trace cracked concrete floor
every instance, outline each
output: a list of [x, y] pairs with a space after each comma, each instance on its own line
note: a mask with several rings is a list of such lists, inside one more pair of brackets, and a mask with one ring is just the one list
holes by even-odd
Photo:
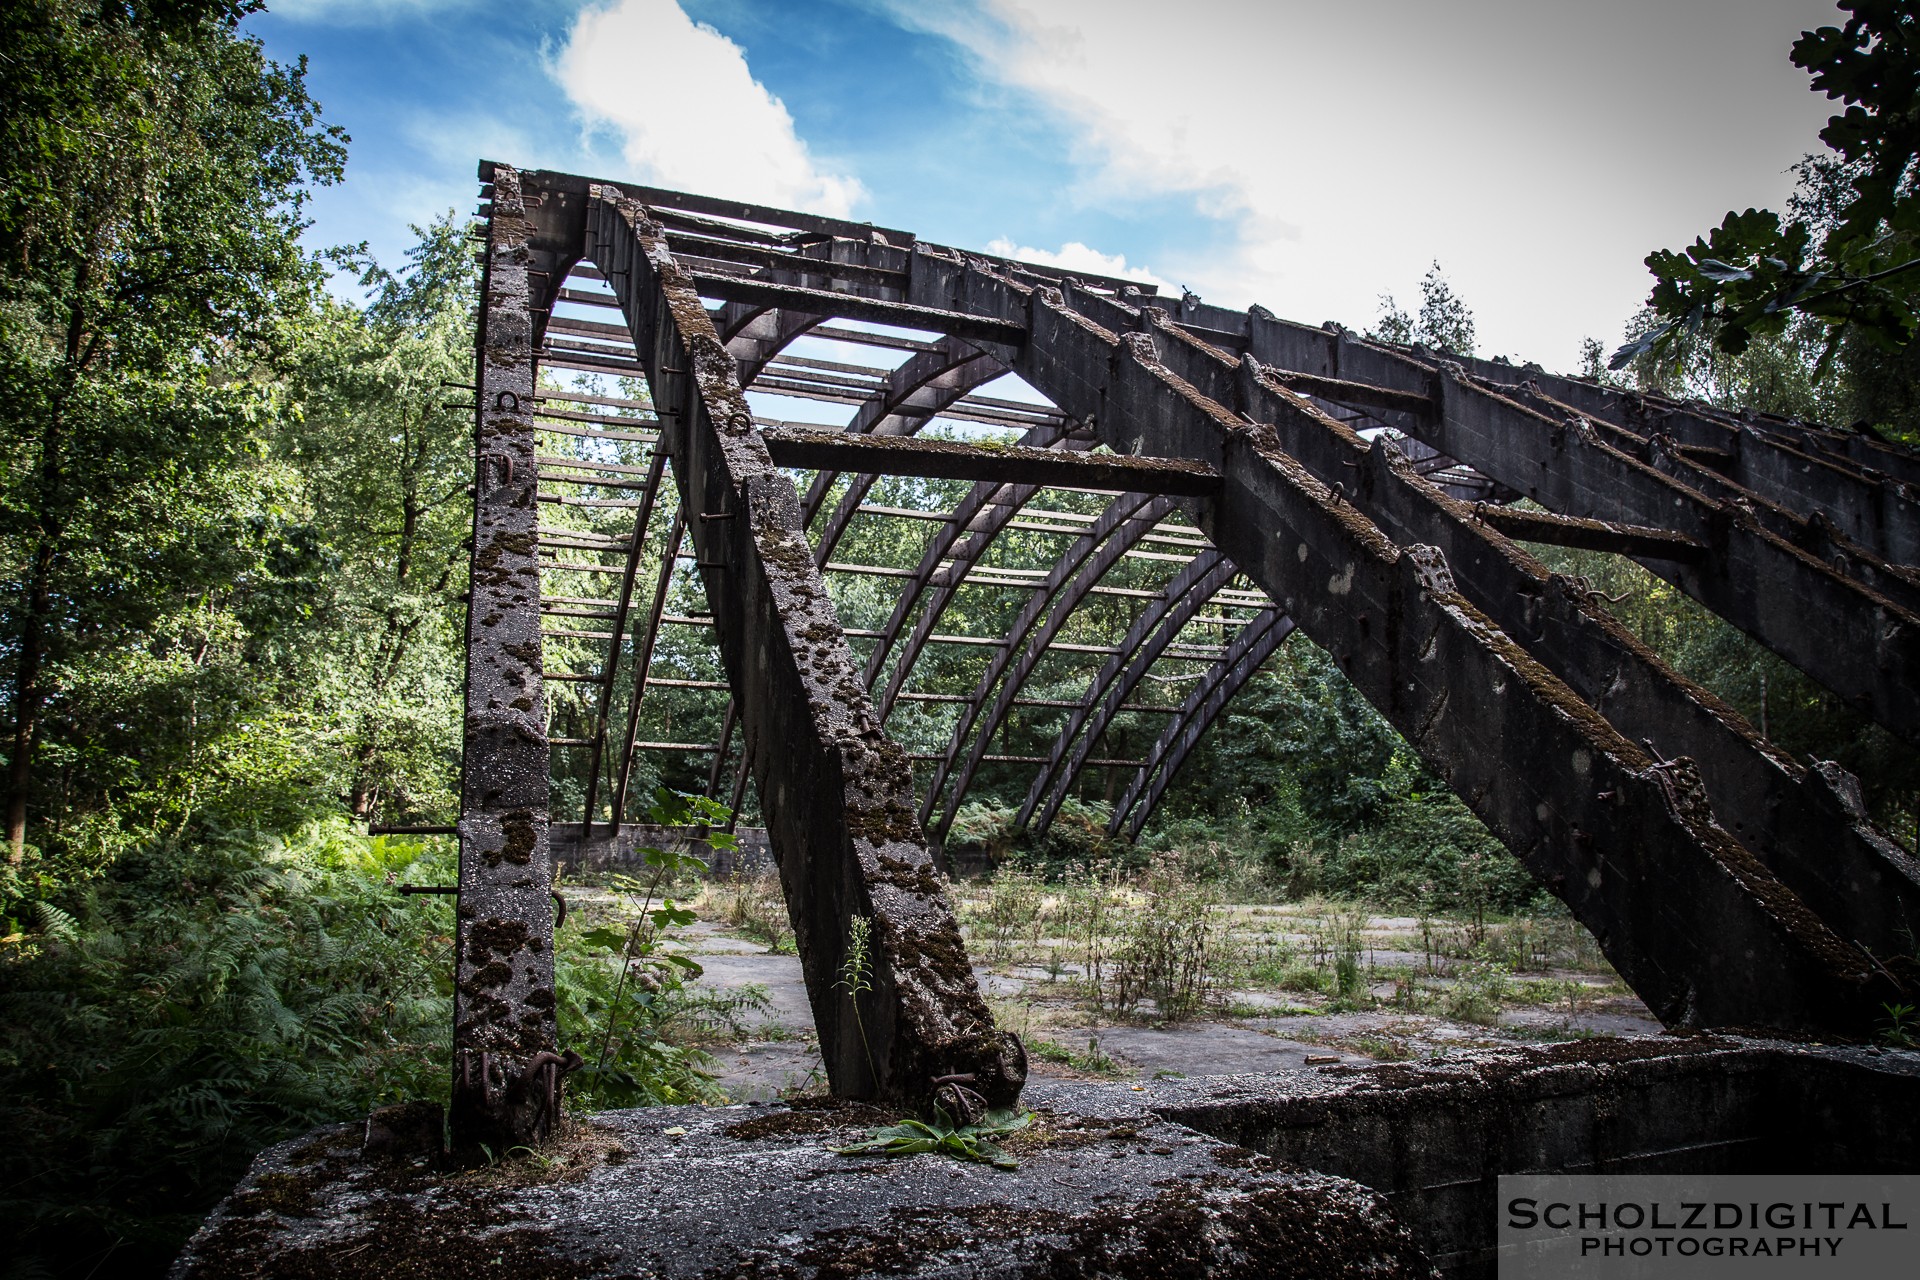
[[[1246, 1074], [1300, 1069], [1329, 1063], [1416, 1058], [1455, 1048], [1591, 1036], [1659, 1035], [1661, 1027], [1630, 997], [1608, 999], [1573, 1015], [1532, 1007], [1503, 1010], [1491, 1023], [1464, 1022], [1388, 1008], [1335, 1012], [1302, 1007], [1301, 1000], [1281, 992], [1241, 991], [1226, 993], [1233, 1017], [1220, 1015], [1167, 1025], [1096, 1018], [1075, 1005], [1070, 984], [1049, 981], [1043, 969], [975, 965], [976, 975], [1005, 1025], [1024, 1031], [1032, 1048], [1032, 1074], [1037, 1077], [1146, 1079], [1155, 1077]], [[757, 987], [765, 996], [765, 1011], [739, 1041], [710, 1044], [721, 1085], [735, 1101], [769, 1100], [825, 1083], [799, 960], [704, 920], [680, 932], [678, 945], [706, 969], [696, 984], [718, 992]]]

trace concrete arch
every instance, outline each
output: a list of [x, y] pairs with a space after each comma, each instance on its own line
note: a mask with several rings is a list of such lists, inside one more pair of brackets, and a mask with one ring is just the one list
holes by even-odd
[[1136, 838], [1181, 764], [1224, 708], [1294, 628], [1292, 621], [1275, 610], [1265, 610], [1255, 624], [1245, 628], [1184, 703], [1180, 714], [1166, 727], [1116, 805], [1109, 827], [1110, 834], [1124, 832], [1129, 840]]
[[[1124, 493], [1113, 500], [1097, 522], [1061, 556], [1041, 590], [1034, 592], [1007, 635], [1007, 647], [995, 654], [977, 685], [975, 695], [955, 728], [946, 759], [938, 764], [923, 803], [923, 814], [931, 813], [960, 747], [975, 723], [981, 724], [940, 819], [932, 828], [936, 837], [944, 835], [981, 762], [1026, 679], [1047, 652], [1048, 646], [1090, 591], [1120, 559], [1176, 507], [1172, 499]], [[990, 694], [995, 699], [982, 718], [981, 708]]]

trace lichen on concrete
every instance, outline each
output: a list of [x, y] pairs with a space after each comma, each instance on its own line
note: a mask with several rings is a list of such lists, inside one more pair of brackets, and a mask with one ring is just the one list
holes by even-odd
[[341, 1127], [271, 1149], [189, 1245], [173, 1280], [358, 1273], [386, 1276], [494, 1274], [568, 1278], [646, 1276], [667, 1280], [791, 1280], [880, 1275], [931, 1277], [1425, 1277], [1433, 1273], [1417, 1245], [1372, 1192], [1342, 1178], [1278, 1170], [1225, 1144], [1145, 1112], [1119, 1120], [1054, 1111], [1015, 1147], [1021, 1168], [1008, 1172], [933, 1156], [892, 1159], [834, 1154], [889, 1114], [862, 1104], [672, 1108], [605, 1113], [592, 1123], [599, 1145], [557, 1172], [535, 1162], [449, 1173], [424, 1160], [364, 1158], [354, 1128]]

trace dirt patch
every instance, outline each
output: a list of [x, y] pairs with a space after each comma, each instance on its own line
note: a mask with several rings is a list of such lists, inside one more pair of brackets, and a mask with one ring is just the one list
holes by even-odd
[[727, 1137], [747, 1141], [824, 1133], [831, 1129], [844, 1127], [845, 1122], [832, 1119], [820, 1112], [779, 1110], [728, 1125], [722, 1131]]

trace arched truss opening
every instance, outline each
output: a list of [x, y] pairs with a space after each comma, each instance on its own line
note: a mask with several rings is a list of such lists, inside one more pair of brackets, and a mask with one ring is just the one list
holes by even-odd
[[[1088, 769], [1122, 771], [1112, 829], [1137, 836], [1193, 743], [1290, 628], [1272, 629], [1272, 603], [1250, 585], [1230, 586], [1238, 573], [1165, 495], [1063, 492], [1036, 485], [977, 482], [950, 505], [893, 506], [868, 500], [883, 474], [822, 469], [798, 476], [814, 558], [829, 580], [877, 579], [896, 587], [885, 622], [847, 635], [867, 656], [866, 680], [883, 717], [903, 708], [948, 711], [938, 747], [913, 753], [924, 824], [941, 837], [985, 770], [1029, 771], [1038, 801], [1022, 807], [1021, 820], [1042, 833]], [[765, 427], [831, 424], [851, 435], [983, 434], [1041, 448], [1085, 452], [1092, 434], [1025, 386], [1016, 400], [981, 390], [1010, 377], [1006, 364], [962, 338], [831, 319], [821, 313], [714, 300], [711, 316]], [[667, 610], [672, 570], [686, 516], [655, 501], [671, 464], [651, 454], [600, 483], [579, 468], [551, 464], [544, 477], [577, 493], [611, 484], [635, 486], [642, 496], [597, 500], [630, 504], [653, 545], [636, 556], [608, 541], [604, 564], [552, 558], [564, 590], [548, 590], [552, 616], [577, 616], [583, 601], [577, 575], [591, 572], [623, 587], [609, 611], [622, 645], [606, 640], [598, 671], [556, 673], [598, 697], [586, 732], [558, 739], [586, 756], [584, 799], [602, 823], [629, 809], [634, 762], [654, 752], [707, 756], [706, 793], [740, 803], [750, 765], [734, 739], [737, 716], [720, 678], [694, 679], [654, 665], [663, 628], [700, 626], [698, 615]], [[578, 263], [561, 289], [543, 349], [543, 367], [556, 373], [636, 377], [642, 370], [623, 327], [585, 317], [616, 305], [596, 267]], [[717, 741], [673, 743], [637, 737], [645, 691], [691, 687], [726, 705]], [[576, 391], [542, 418], [574, 441], [651, 435], [610, 423], [606, 411], [647, 417], [639, 399]], [[913, 568], [835, 557], [850, 529], [862, 521], [933, 525]], [[1124, 600], [1137, 614], [1121, 644], [1070, 639], [1084, 604], [1104, 598]], [[940, 629], [954, 602], [986, 593], [1014, 602], [1005, 628], [995, 634]], [[1124, 761], [1096, 753], [1110, 726], [1124, 713], [1165, 721], [1151, 751]], [[1008, 530], [1057, 544], [1047, 572], [990, 563], [996, 543]], [[1156, 665], [1172, 687], [1227, 692], [1223, 697], [1128, 701]], [[932, 666], [954, 684], [956, 664], [929, 660], [944, 649], [978, 657], [957, 669], [966, 693], [922, 688]], [[1028, 696], [1029, 681], [1066, 658], [1071, 664], [1047, 683], [1084, 685], [1069, 698]], [[669, 241], [718, 252], [720, 228], [690, 217], [684, 238], [669, 228]], [[1128, 561], [1164, 570], [1146, 587], [1109, 581]], [[1249, 663], [1244, 640], [1221, 644], [1221, 633], [1273, 637]], [[818, 279], [796, 268], [761, 274], [798, 288]], [[555, 536], [572, 553], [588, 551], [592, 535]], [[605, 574], [624, 553], [635, 573]], [[555, 639], [592, 639], [556, 626]], [[1042, 724], [1015, 724], [1036, 711]]]
[[[798, 475], [813, 558], [832, 584], [854, 578], [894, 585], [893, 607], [877, 626], [848, 628], [877, 708], [890, 724], [944, 710], [938, 741], [913, 752], [922, 820], [938, 838], [983, 776], [1019, 791], [1016, 768], [1028, 774], [1018, 821], [1042, 833], [1091, 768], [1122, 772], [1111, 829], [1137, 836], [1193, 746], [1293, 626], [1262, 593], [1234, 582], [1238, 571], [1165, 496], [1114, 492], [1100, 513], [1058, 509], [1041, 485], [981, 480], [945, 507], [871, 502], [882, 473], [820, 469]], [[1010, 367], [984, 343], [846, 314], [846, 299], [899, 299], [898, 249], [781, 224], [656, 208], [668, 244], [691, 270], [771, 284], [820, 299], [819, 309], [754, 299], [707, 297], [710, 314], [765, 429], [828, 425], [847, 434], [887, 439], [986, 432], [1033, 447], [1084, 453], [1096, 443], [1089, 427], [1027, 388], [1019, 399], [988, 394]], [[576, 495], [618, 484], [632, 490], [598, 504], [635, 507], [649, 537], [641, 542], [555, 537], [555, 550], [607, 552], [589, 571], [621, 592], [598, 611], [613, 625], [607, 633], [555, 627], [552, 638], [577, 641], [617, 634], [595, 672], [555, 672], [555, 678], [595, 688], [599, 700], [579, 734], [555, 739], [586, 754], [584, 800], [603, 822], [628, 809], [635, 758], [664, 754], [706, 758], [706, 791], [738, 804], [752, 763], [735, 737], [737, 717], [716, 670], [699, 677], [651, 668], [663, 629], [702, 627], [699, 614], [666, 609], [687, 518], [653, 499], [671, 465], [654, 456], [645, 465], [588, 472], [589, 460], [543, 472]], [[1530, 534], [1527, 516], [1498, 510], [1524, 495], [1443, 451], [1422, 424], [1429, 407], [1371, 377], [1341, 378], [1339, 351], [1357, 346], [1344, 333], [1285, 332], [1293, 351], [1279, 382], [1364, 442], [1390, 438], [1410, 469], [1452, 498], [1477, 504], [1492, 527]], [[1727, 437], [1758, 428], [1697, 407], [1621, 396], [1586, 383], [1486, 361], [1463, 362], [1471, 377], [1520, 382], [1517, 399], [1568, 415], [1605, 415], [1609, 430], [1671, 444], [1671, 458], [1704, 492], [1729, 492]], [[1077, 280], [1026, 264], [979, 260], [1006, 280], [1061, 289], [1080, 312], [1123, 329], [1151, 328], [1149, 310], [1189, 338], [1230, 354], [1255, 348], [1268, 315], [1235, 316], [1186, 297], [1173, 304], [1126, 282]], [[623, 325], [589, 317], [618, 309], [597, 268], [581, 261], [557, 293], [540, 354], [548, 370], [634, 378], [644, 371]], [[1814, 493], [1815, 507], [1862, 579], [1905, 606], [1920, 604], [1920, 584], [1885, 554], [1913, 558], [1920, 539], [1863, 519], [1841, 480]], [[646, 689], [701, 689], [725, 706], [715, 741], [675, 742], [636, 738]], [[648, 438], [640, 400], [574, 392], [544, 414], [555, 431], [597, 439]], [[921, 522], [935, 527], [912, 569], [839, 555], [852, 528], [870, 522]], [[1082, 606], [1118, 593], [1142, 602], [1117, 646], [1071, 640]], [[1043, 529], [1061, 540], [1046, 572], [993, 562], [1004, 533]], [[1152, 550], [1153, 539], [1181, 544], [1177, 571], [1149, 587], [1114, 585], [1113, 568]], [[1099, 754], [1102, 739], [1125, 714], [1163, 718], [1147, 751], [1125, 761]], [[940, 627], [956, 605], [989, 592], [1005, 598], [995, 633]], [[1785, 519], [1763, 500], [1796, 494], [1785, 470], [1748, 461], [1737, 476], [1762, 497], [1762, 521]], [[1158, 663], [1176, 670], [1189, 692], [1173, 703], [1129, 701]], [[1068, 697], [1034, 697], [1027, 688], [1043, 670], [1051, 688], [1064, 656], [1090, 657]], [[554, 617], [597, 615], [577, 577], [548, 597]], [[1775, 452], [1810, 441], [1803, 424], [1761, 423]], [[973, 678], [953, 687], [953, 650], [974, 653]], [[1836, 475], [1864, 474], [1823, 456]]]
[[[1549, 573], [1525, 544], [1590, 548], [1630, 557], [1903, 737], [1920, 731], [1920, 463], [1853, 434], [1660, 400], [1497, 361], [1461, 360], [1105, 281], [917, 243], [908, 233], [668, 192], [544, 174], [528, 274], [535, 356], [548, 371], [643, 379], [652, 391], [552, 387], [537, 402], [541, 584], [549, 682], [574, 688], [566, 733], [549, 731], [589, 822], [628, 818], [640, 761], [695, 757], [711, 794], [790, 772], [753, 733], [766, 708], [725, 704], [758, 670], [734, 626], [727, 666], [690, 656], [689, 635], [729, 636], [706, 609], [749, 606], [714, 549], [781, 559], [770, 637], [807, 678], [813, 640], [849, 661], [838, 692], [859, 730], [847, 738], [815, 690], [807, 703], [818, 758], [911, 765], [916, 786], [898, 832], [944, 831], [970, 792], [989, 782], [1043, 828], [1091, 768], [1115, 771], [1114, 830], [1137, 834], [1200, 738], [1295, 626], [1311, 635], [1493, 830], [1608, 943], [1610, 957], [1656, 1011], [1842, 1019], [1858, 976], [1832, 978], [1848, 945], [1883, 953], [1920, 922], [1920, 870], [1864, 817], [1843, 775], [1788, 759], [1717, 699], [1662, 665], [1581, 584]], [[641, 739], [648, 690], [707, 697], [704, 740]], [[1700, 951], [1707, 929], [1663, 926], [1660, 914], [1681, 903], [1742, 935], [1755, 963], [1732, 976]], [[717, 476], [747, 476], [780, 532], [741, 542]], [[1154, 715], [1161, 727], [1135, 759], [1102, 756], [1124, 717]], [[917, 556], [861, 557], [876, 530], [918, 529]], [[776, 466], [804, 482], [784, 499], [762, 483]], [[838, 610], [798, 626], [824, 581]], [[708, 451], [681, 471], [657, 441]]]

